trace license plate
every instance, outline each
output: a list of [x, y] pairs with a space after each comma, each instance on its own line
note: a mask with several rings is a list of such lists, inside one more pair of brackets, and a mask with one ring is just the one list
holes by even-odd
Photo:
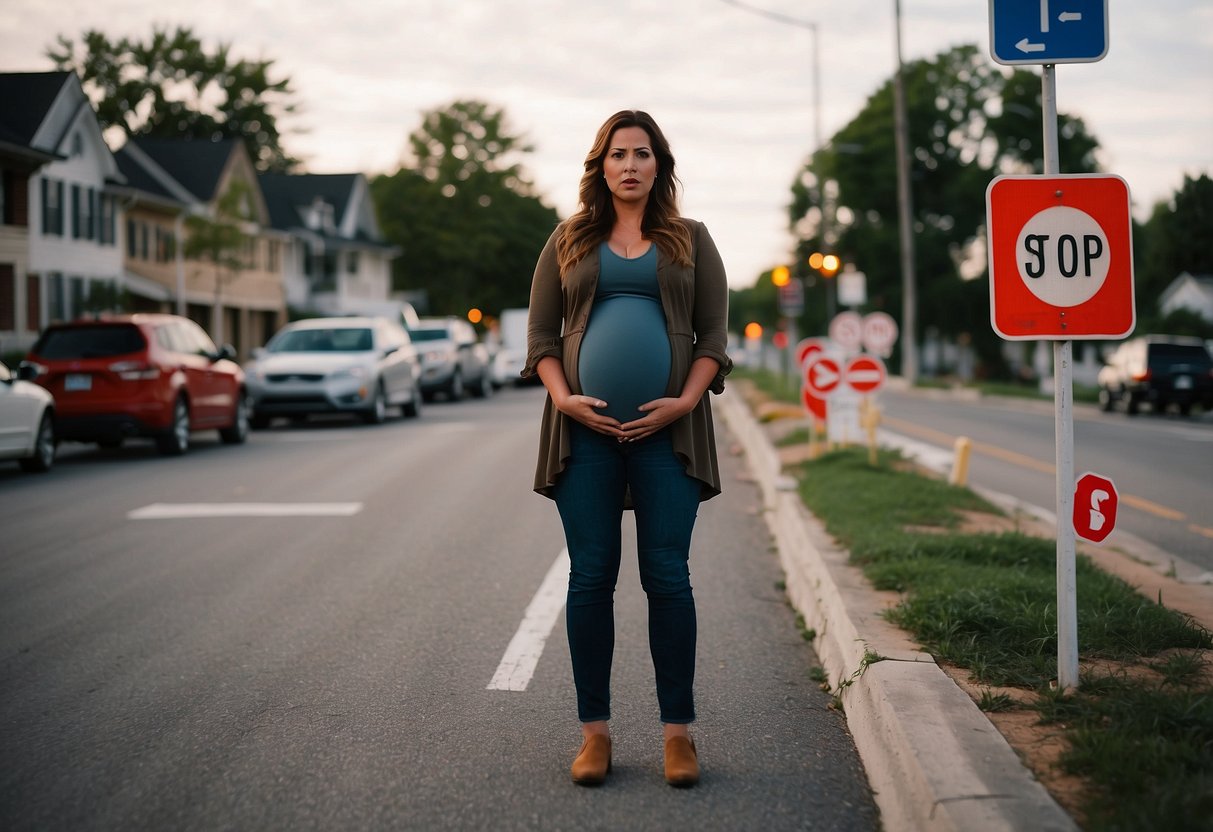
[[1192, 388], [1192, 377], [1184, 375], [1176, 377], [1174, 387], [1178, 390], [1187, 390]]
[[64, 386], [65, 391], [87, 391], [91, 390], [92, 382], [92, 377], [88, 374], [69, 374], [65, 377]]

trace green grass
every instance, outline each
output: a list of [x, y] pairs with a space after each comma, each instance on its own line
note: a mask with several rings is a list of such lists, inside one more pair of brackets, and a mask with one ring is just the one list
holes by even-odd
[[[1154, 667], [1153, 682], [1126, 678], [1085, 679], [1078, 692], [1066, 696], [1047, 692], [1057, 669], [1056, 638], [1055, 542], [1017, 533], [973, 534], [960, 532], [961, 509], [996, 513], [996, 509], [969, 491], [914, 472], [894, 454], [882, 451], [875, 467], [868, 465], [866, 449], [843, 449], [803, 464], [799, 470], [801, 498], [842, 544], [876, 587], [904, 593], [888, 616], [937, 657], [967, 669], [975, 680], [987, 686], [1014, 686], [1037, 691], [1042, 719], [1065, 725], [1072, 748], [1063, 759], [1066, 769], [1089, 780], [1096, 795], [1086, 810], [1091, 829], [1209, 828], [1213, 807], [1213, 689], [1196, 687], [1203, 671], [1195, 648], [1213, 648], [1210, 634], [1187, 617], [1142, 596], [1080, 555], [1077, 562], [1079, 656]], [[980, 706], [990, 711], [1015, 707], [1006, 697], [987, 692]], [[1141, 825], [1155, 808], [1165, 823]]]
[[730, 372], [730, 378], [748, 380], [764, 393], [777, 401], [800, 404], [800, 384], [798, 376], [794, 374], [791, 380], [778, 373], [738, 366]]

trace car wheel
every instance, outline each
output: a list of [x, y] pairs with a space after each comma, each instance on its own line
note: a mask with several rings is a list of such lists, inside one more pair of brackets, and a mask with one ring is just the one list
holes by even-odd
[[465, 387], [461, 372], [456, 369], [449, 383], [447, 392], [450, 399], [454, 401], [462, 399], [465, 393]]
[[407, 418], [416, 418], [420, 416], [422, 408], [422, 402], [424, 398], [419, 389], [414, 388], [410, 399], [401, 406], [403, 416]]
[[491, 379], [486, 371], [481, 373], [474, 391], [476, 398], [487, 398], [491, 396], [494, 391], [494, 388]]
[[1139, 412], [1140, 406], [1140, 397], [1131, 393], [1127, 395], [1126, 402], [1126, 413], [1130, 415], [1135, 415]]
[[219, 433], [222, 441], [227, 444], [243, 444], [247, 439], [249, 431], [249, 411], [247, 397], [241, 390], [236, 399], [235, 407], [232, 424], [226, 428], [220, 429]]
[[1186, 417], [1190, 416], [1192, 405], [1190, 402], [1183, 402], [1178, 405], [1179, 412], [1181, 416]]
[[1099, 409], [1104, 412], [1110, 412], [1114, 409], [1115, 401], [1108, 389], [1101, 387], [1098, 393]]
[[174, 404], [172, 423], [169, 430], [156, 437], [157, 446], [161, 454], [169, 456], [178, 456], [183, 454], [188, 450], [190, 437], [189, 411], [188, 406], [184, 398], [179, 397]]
[[49, 471], [53, 464], [56, 450], [56, 442], [52, 415], [49, 411], [43, 413], [35, 443], [33, 454], [29, 457], [20, 459], [19, 464], [22, 469], [28, 472], [44, 472]]
[[382, 385], [382, 383], [378, 383], [375, 388], [374, 396], [371, 408], [363, 414], [363, 419], [368, 424], [382, 424], [386, 419], [387, 404]]

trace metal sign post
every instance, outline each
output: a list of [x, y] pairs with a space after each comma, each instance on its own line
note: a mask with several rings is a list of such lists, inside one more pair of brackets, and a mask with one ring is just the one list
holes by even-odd
[[[1009, 65], [1041, 63], [1044, 157], [1044, 177], [1059, 175], [1056, 85], [1056, 63], [1100, 61], [1106, 54], [1108, 41], [1107, 0], [1069, 0], [1065, 4], [1052, 0], [990, 0], [990, 28], [991, 54], [996, 62]], [[1075, 554], [1076, 534], [1072, 519], [1074, 498], [1073, 377], [1073, 337], [1095, 337], [1066, 327], [1042, 336], [1053, 340], [1054, 373], [1057, 536], [1056, 576], [1058, 644], [1058, 687], [1064, 690], [1078, 686], [1077, 602]], [[1044, 275], [1045, 242], [1050, 239], [1049, 229], [1017, 232], [1028, 235], [1029, 255], [1035, 250], [1039, 263], [1022, 275], [1013, 259], [1007, 260], [1005, 243], [998, 243], [992, 230], [990, 249], [991, 311], [995, 329], [1003, 338], [1027, 337], [1035, 323], [1032, 315], [1020, 316], [1026, 331], [1006, 333], [995, 323], [996, 283], [1022, 280], [1049, 309], [1049, 314], [1064, 322], [1087, 298], [1059, 297], [1036, 282]], [[1110, 263], [1126, 263], [1129, 288], [1127, 314], [1121, 303], [1109, 300], [1115, 289], [1105, 291], [1098, 282], [1087, 286], [1095, 299], [1094, 308], [1116, 313], [1116, 319], [1097, 326], [1098, 333], [1123, 338], [1131, 329], [1134, 316], [1131, 297], [1132, 271], [1130, 246], [1114, 246], [1096, 233], [1083, 234], [1085, 264], [1089, 266], [1106, 254]], [[1063, 278], [1075, 278], [1078, 235], [1058, 233], [1056, 243], [1074, 246], [1068, 265], [1060, 270]], [[991, 195], [997, 183], [992, 183], [988, 196], [988, 225], [992, 227], [995, 216]], [[1023, 242], [1014, 242], [1016, 256]], [[1111, 286], [1125, 283], [1114, 279]], [[1072, 286], [1061, 294], [1071, 294]]]

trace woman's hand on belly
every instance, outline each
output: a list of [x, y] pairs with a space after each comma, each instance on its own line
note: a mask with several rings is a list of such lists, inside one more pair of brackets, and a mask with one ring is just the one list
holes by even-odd
[[688, 407], [683, 398], [664, 397], [642, 404], [639, 409], [646, 414], [639, 419], [619, 425], [619, 432], [623, 441], [635, 441], [655, 433], [690, 412], [694, 406], [694, 402]]
[[557, 408], [563, 413], [573, 419], [600, 433], [622, 439], [626, 436], [620, 429], [619, 421], [597, 410], [607, 406], [606, 402], [591, 396], [570, 394], [557, 404]]

